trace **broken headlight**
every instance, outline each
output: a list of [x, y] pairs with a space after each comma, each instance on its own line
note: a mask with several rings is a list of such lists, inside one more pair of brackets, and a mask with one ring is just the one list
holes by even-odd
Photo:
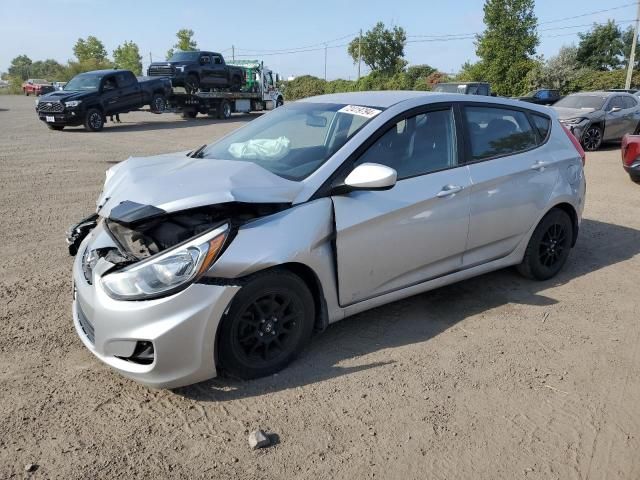
[[140, 300], [153, 298], [173, 293], [187, 286], [206, 272], [216, 259], [222, 248], [228, 233], [228, 225], [223, 225], [169, 250], [164, 251], [136, 264], [113, 273], [105, 275], [102, 280], [102, 284], [109, 296], [118, 300]]

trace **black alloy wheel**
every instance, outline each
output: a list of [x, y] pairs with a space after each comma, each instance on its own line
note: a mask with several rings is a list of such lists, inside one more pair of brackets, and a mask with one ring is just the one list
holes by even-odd
[[588, 151], [595, 151], [599, 149], [602, 143], [603, 138], [603, 134], [602, 129], [598, 126], [590, 126], [586, 131], [583, 136], [583, 141], [582, 139], [583, 147]]
[[518, 267], [519, 272], [525, 277], [538, 280], [546, 280], [552, 278], [561, 270], [569, 255], [573, 241], [573, 222], [566, 212], [558, 208], [554, 208], [544, 216], [534, 231], [528, 243], [522, 263]]
[[84, 124], [86, 130], [96, 132], [102, 130], [104, 123], [104, 118], [103, 114], [98, 109], [92, 108], [87, 111]]
[[219, 359], [221, 367], [227, 374], [244, 379], [255, 378], [275, 373], [285, 367], [300, 352], [311, 336], [315, 312], [313, 298], [305, 284], [299, 277], [288, 272], [277, 270], [258, 275], [239, 291], [222, 323], [219, 338]]

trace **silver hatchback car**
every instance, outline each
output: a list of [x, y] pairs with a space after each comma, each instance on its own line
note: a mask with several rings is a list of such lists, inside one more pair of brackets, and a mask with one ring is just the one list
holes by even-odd
[[490, 271], [514, 265], [526, 276], [541, 281], [557, 275], [576, 241], [585, 199], [584, 154], [575, 138], [563, 128], [550, 108], [503, 99], [419, 92], [366, 92], [313, 97], [276, 109], [213, 144], [188, 152], [145, 158], [131, 158], [110, 168], [95, 213], [72, 228], [67, 235], [71, 254], [75, 254], [73, 316], [79, 337], [94, 355], [126, 376], [154, 387], [176, 387], [208, 379], [221, 371], [234, 377], [251, 378], [272, 374], [286, 366], [303, 348], [315, 331], [355, 313]]

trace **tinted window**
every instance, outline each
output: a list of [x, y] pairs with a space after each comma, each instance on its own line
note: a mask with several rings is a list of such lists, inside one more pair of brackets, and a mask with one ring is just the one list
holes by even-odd
[[379, 163], [395, 169], [399, 179], [420, 175], [455, 166], [457, 162], [454, 118], [451, 109], [422, 114], [404, 119], [393, 126], [372, 146], [358, 159], [357, 164], [366, 163]]
[[532, 116], [534, 123], [540, 134], [541, 139], [543, 140], [547, 138], [550, 129], [551, 123], [550, 119], [541, 115], [533, 114]]
[[115, 76], [110, 76], [105, 78], [103, 85], [103, 90], [113, 90], [117, 88], [117, 84], [116, 81]]
[[547, 90], [540, 90], [536, 96], [536, 97], [540, 99], [547, 99], [551, 97], [550, 92]]
[[606, 110], [610, 112], [613, 108], [617, 108], [624, 109], [625, 107], [624, 97], [620, 96], [617, 96], [612, 98], [608, 104]]
[[624, 103], [625, 107], [623, 108], [633, 108], [637, 106], [637, 101], [635, 98], [631, 97], [624, 97]]
[[213, 63], [217, 65], [220, 64], [222, 64], [222, 60], [221, 57], [217, 56], [215, 56], [213, 57], [214, 61]]
[[206, 64], [210, 64], [211, 62], [211, 58], [207, 55], [203, 55], [200, 59], [201, 63]]
[[128, 86], [134, 83], [135, 82], [135, 78], [132, 73], [127, 72], [117, 73], [116, 78], [119, 87], [123, 87]]
[[536, 136], [524, 112], [514, 110], [488, 107], [464, 107], [471, 145], [473, 160], [479, 160], [496, 156], [515, 153], [529, 149], [536, 145]]

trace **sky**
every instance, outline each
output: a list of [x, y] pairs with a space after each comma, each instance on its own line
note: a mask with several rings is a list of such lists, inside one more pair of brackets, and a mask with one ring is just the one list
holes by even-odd
[[[32, 0], [26, 3], [13, 0], [0, 0], [0, 72], [6, 71], [15, 55], [26, 54], [34, 61], [52, 58], [62, 63], [73, 58], [72, 48], [78, 38], [93, 35], [103, 41], [110, 55], [121, 42], [132, 40], [140, 46], [145, 70], [150, 60], [164, 60], [166, 51], [175, 43], [175, 32], [182, 28], [193, 29], [199, 49], [223, 52], [225, 58], [231, 58], [233, 45], [237, 59], [260, 59], [285, 78], [305, 74], [325, 77], [325, 48], [326, 43], [326, 75], [328, 79], [342, 78], [355, 79], [358, 70], [347, 53], [346, 45], [362, 28], [365, 32], [378, 21], [403, 27], [408, 35], [405, 57], [409, 64], [429, 64], [444, 72], [455, 73], [465, 61], [476, 59], [474, 41], [470, 37], [483, 29], [483, 0], [320, 0], [286, 0], [226, 2], [191, 0], [187, 2], [159, 0]], [[592, 23], [615, 19], [623, 29], [632, 24], [636, 11], [635, 2], [628, 0], [537, 0], [535, 9], [539, 22], [540, 45], [537, 52], [547, 57], [554, 55], [563, 44], [578, 43], [577, 33], [588, 30]], [[606, 9], [610, 11], [591, 14]]]

